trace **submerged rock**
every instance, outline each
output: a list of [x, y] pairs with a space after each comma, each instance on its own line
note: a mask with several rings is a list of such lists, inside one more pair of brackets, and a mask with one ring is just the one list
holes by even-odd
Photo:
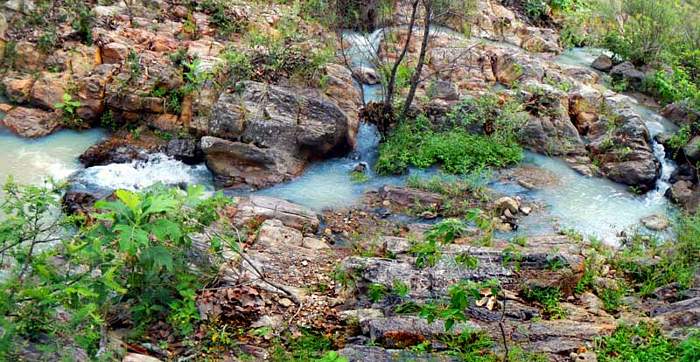
[[664, 230], [668, 228], [670, 224], [670, 220], [666, 217], [662, 215], [651, 215], [642, 219], [641, 218], [641, 223], [648, 229], [656, 231], [660, 231]]

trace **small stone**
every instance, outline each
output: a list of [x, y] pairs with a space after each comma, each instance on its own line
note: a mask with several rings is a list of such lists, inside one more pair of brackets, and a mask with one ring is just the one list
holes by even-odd
[[388, 200], [384, 200], [382, 203], [383, 206], [387, 207], [391, 205], [391, 202]]
[[307, 266], [308, 265], [308, 261], [304, 260], [300, 263], [304, 266]]
[[532, 208], [530, 207], [521, 207], [520, 210], [521, 213], [527, 216], [528, 215], [532, 212]]
[[642, 219], [641, 220], [642, 224], [647, 228], [654, 231], [660, 231], [664, 230], [669, 227], [670, 223], [669, 219], [665, 216], [656, 214], [657, 215], [651, 215]]
[[535, 185], [525, 180], [523, 180], [519, 179], [518, 181], [517, 179], [518, 184], [523, 187], [530, 190], [535, 189]]
[[512, 213], [517, 213], [519, 206], [518, 202], [514, 199], [510, 197], [503, 197], [495, 201], [495, 205], [496, 209], [500, 210], [504, 210], [507, 209]]
[[280, 305], [281, 305], [286, 308], [292, 307], [293, 303], [290, 299], [287, 298], [283, 298], [278, 301]]
[[324, 234], [327, 236], [332, 236], [333, 234], [332, 230], [329, 228], [325, 228], [324, 230]]

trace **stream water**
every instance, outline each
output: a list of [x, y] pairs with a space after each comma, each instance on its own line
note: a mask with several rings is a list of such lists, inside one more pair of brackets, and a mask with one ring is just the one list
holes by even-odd
[[[18, 137], [9, 130], [0, 125], [0, 154], [4, 155], [0, 159], [0, 182], [4, 183], [9, 176], [13, 177], [16, 182], [23, 183], [40, 183], [49, 177], [58, 180], [65, 179], [81, 167], [77, 157], [89, 147], [104, 138], [105, 134], [102, 130], [94, 129], [82, 132], [67, 130], [57, 132], [49, 136], [37, 139], [27, 139]], [[1, 112], [0, 119], [5, 116]]]
[[[551, 232], [549, 217], [555, 218], [561, 227], [572, 227], [585, 234], [595, 235], [612, 245], [617, 243], [616, 235], [621, 231], [638, 225], [640, 218], [653, 214], [668, 214], [674, 211], [663, 195], [669, 186], [668, 180], [676, 165], [666, 159], [663, 146], [653, 142], [655, 154], [662, 164], [661, 176], [654, 191], [642, 196], [632, 194], [623, 186], [605, 179], [585, 177], [571, 170], [563, 161], [528, 152], [524, 163], [538, 167], [554, 175], [558, 183], [538, 191], [527, 190], [515, 184], [495, 181], [490, 184], [494, 189], [544, 204], [547, 211], [544, 215], [524, 217], [522, 230], [530, 234]], [[105, 136], [104, 131], [94, 130], [85, 132], [63, 131], [38, 140], [26, 140], [13, 135], [7, 130], [0, 127], [0, 152], [10, 156], [0, 159], [0, 178], [11, 174], [20, 182], [38, 183], [45, 177], [66, 178], [72, 174], [79, 187], [90, 189], [141, 189], [158, 182], [173, 185], [198, 183], [211, 187], [211, 175], [204, 165], [189, 166], [161, 154], [151, 155], [148, 160], [81, 169], [77, 159], [78, 155]], [[255, 192], [259, 194], [283, 198], [317, 210], [350, 206], [359, 201], [365, 192], [387, 184], [404, 184], [406, 177], [382, 177], [374, 173], [371, 167], [377, 159], [380, 136], [374, 125], [363, 123], [359, 127], [356, 149], [348, 155], [312, 164], [302, 175], [293, 181]], [[370, 67], [384, 33], [380, 30], [370, 34], [346, 33], [345, 39], [349, 45], [347, 54], [352, 65]], [[630, 98], [630, 105], [645, 121], [652, 137], [661, 132], [673, 130], [672, 124], [652, 110], [636, 103]], [[588, 67], [601, 51], [594, 49], [572, 49], [560, 55], [555, 61], [564, 66]], [[362, 87], [366, 103], [382, 98], [382, 86], [357, 85]], [[358, 183], [352, 181], [351, 172], [360, 162], [367, 165], [367, 181]], [[426, 176], [435, 175], [434, 171], [411, 170], [410, 173]]]

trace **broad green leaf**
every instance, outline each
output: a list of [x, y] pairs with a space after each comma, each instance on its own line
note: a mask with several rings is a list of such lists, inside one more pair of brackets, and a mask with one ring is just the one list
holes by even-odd
[[174, 211], [177, 205], [177, 201], [174, 196], [169, 194], [161, 193], [149, 198], [149, 205], [144, 212], [144, 215], [157, 214], [157, 213]]
[[150, 228], [153, 233], [159, 240], [164, 241], [170, 240], [173, 241], [179, 241], [182, 236], [182, 233], [178, 224], [172, 221], [165, 219], [159, 219], [150, 225]]
[[169, 271], [172, 271], [173, 267], [173, 259], [168, 249], [162, 246], [158, 245], [149, 248], [144, 251], [143, 256], [145, 259], [150, 261], [156, 269], [164, 268]]
[[136, 193], [126, 190], [120, 189], [115, 192], [116, 197], [126, 205], [133, 213], [137, 213], [139, 209], [139, 205], [141, 201], [141, 197]]

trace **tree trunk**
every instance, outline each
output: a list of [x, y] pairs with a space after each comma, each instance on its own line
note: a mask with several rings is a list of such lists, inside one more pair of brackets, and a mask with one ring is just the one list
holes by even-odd
[[432, 17], [432, 0], [423, 0], [425, 13], [423, 38], [418, 60], [415, 71], [411, 78], [410, 87], [400, 118], [405, 118], [408, 114], [411, 105], [416, 93], [417, 87], [420, 82], [422, 69], [428, 49], [430, 33], [430, 28]]
[[410, 43], [415, 22], [418, 5], [420, 0], [415, 0], [412, 4], [412, 11], [408, 28], [409, 33], [408, 33], [406, 41], [403, 47], [402, 51], [392, 67], [389, 79], [387, 85], [387, 90], [384, 101], [384, 112], [388, 114], [393, 111], [393, 97], [395, 89], [396, 76], [400, 65], [403, 61], [407, 53]]

